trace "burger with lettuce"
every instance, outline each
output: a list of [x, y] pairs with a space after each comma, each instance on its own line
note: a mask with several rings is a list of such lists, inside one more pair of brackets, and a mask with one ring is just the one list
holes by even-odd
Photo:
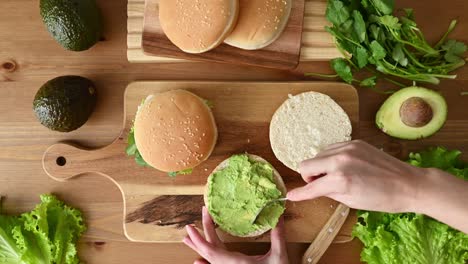
[[205, 100], [192, 93], [185, 90], [173, 90], [161, 93], [149, 95], [139, 107], [135, 118], [134, 125], [131, 129], [128, 138], [127, 154], [135, 157], [135, 161], [140, 165], [149, 166], [161, 171], [166, 172], [171, 176], [179, 174], [190, 174], [193, 168], [205, 161], [211, 155], [217, 140], [217, 127], [210, 107]]

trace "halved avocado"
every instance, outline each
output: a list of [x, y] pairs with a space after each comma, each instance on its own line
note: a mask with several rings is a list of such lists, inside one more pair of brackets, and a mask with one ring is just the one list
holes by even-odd
[[443, 96], [436, 92], [422, 87], [409, 87], [400, 90], [389, 97], [381, 107], [376, 116], [376, 124], [383, 132], [391, 136], [402, 139], [414, 140], [429, 137], [438, 131], [444, 124], [447, 118], [447, 104]]

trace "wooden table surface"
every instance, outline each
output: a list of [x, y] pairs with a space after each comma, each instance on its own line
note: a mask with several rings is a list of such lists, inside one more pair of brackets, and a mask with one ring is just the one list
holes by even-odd
[[[89, 230], [80, 244], [80, 257], [88, 263], [190, 263], [197, 256], [182, 244], [151, 244], [131, 243], [125, 239], [122, 229], [122, 199], [116, 186], [106, 179], [91, 175], [77, 179], [71, 183], [58, 183], [48, 178], [41, 168], [42, 154], [48, 146], [59, 141], [73, 141], [89, 147], [103, 146], [111, 143], [120, 131], [123, 115], [123, 91], [129, 83], [136, 80], [241, 80], [286, 81], [305, 80], [303, 73], [309, 71], [329, 72], [328, 63], [324, 62], [303, 64], [293, 71], [282, 71], [249, 67], [201, 63], [157, 64], [129, 64], [126, 59], [126, 0], [98, 0], [105, 19], [105, 36], [103, 41], [89, 51], [78, 53], [64, 51], [46, 32], [39, 15], [38, 0], [1, 0], [0, 9], [0, 194], [7, 196], [3, 209], [9, 213], [18, 213], [32, 208], [38, 201], [39, 194], [52, 192], [67, 202], [83, 210], [89, 224]], [[360, 137], [400, 157], [405, 157], [409, 151], [432, 145], [441, 145], [451, 148], [456, 148], [468, 153], [468, 123], [467, 108], [468, 96], [461, 96], [459, 92], [468, 91], [468, 68], [458, 71], [459, 77], [454, 81], [444, 81], [438, 87], [449, 101], [449, 118], [444, 128], [437, 134], [429, 139], [416, 142], [399, 141], [383, 135], [375, 127], [373, 120], [376, 110], [386, 97], [360, 88]], [[94, 80], [99, 90], [99, 99], [96, 110], [87, 124], [77, 131], [67, 134], [54, 133], [41, 126], [36, 120], [32, 111], [32, 100], [38, 88], [49, 79], [66, 74], [82, 75]], [[452, 18], [459, 18], [459, 25], [452, 36], [468, 43], [468, 19], [465, 15], [468, 5], [467, 0], [447, 0], [442, 7], [438, 0], [423, 1], [411, 0], [403, 4], [415, 8], [418, 21], [430, 40], [435, 41], [445, 30]], [[320, 263], [359, 263], [360, 242], [355, 241], [346, 244], [332, 245]], [[266, 252], [268, 244], [233, 244], [231, 248], [250, 253]], [[303, 244], [292, 244], [288, 247], [292, 263], [298, 263], [307, 245]]]

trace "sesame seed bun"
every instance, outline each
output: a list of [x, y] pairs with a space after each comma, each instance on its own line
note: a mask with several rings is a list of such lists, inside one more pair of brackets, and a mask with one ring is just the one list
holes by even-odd
[[[205, 187], [204, 196], [204, 202], [206, 207], [208, 207], [210, 200], [208, 194], [210, 178], [218, 171], [223, 169], [229, 166], [229, 158], [219, 164], [213, 171], [210, 175]], [[278, 171], [272, 166], [273, 170], [273, 180], [275, 183], [277, 188], [281, 192], [283, 197], [285, 197], [287, 193], [287, 190], [282, 178]], [[245, 235], [232, 234], [230, 235], [241, 237], [256, 237], [261, 235], [272, 229], [270, 228], [266, 227]], [[250, 160], [270, 164], [270, 163], [261, 157], [256, 155], [251, 154], [247, 154]], [[226, 232], [219, 223], [218, 223], [213, 219], [216, 224], [220, 227], [220, 229]]]
[[239, 10], [239, 0], [159, 0], [159, 18], [162, 29], [171, 42], [185, 52], [190, 53], [202, 53], [213, 49], [223, 42], [230, 33], [236, 24]]
[[269, 45], [279, 38], [286, 26], [291, 12], [292, 4], [292, 0], [240, 0], [240, 8], [238, 21], [236, 26], [230, 35], [226, 38], [225, 43], [235, 47], [248, 50], [254, 50], [263, 48]]
[[136, 116], [134, 125], [135, 141], [137, 147], [144, 160], [153, 167], [164, 172], [174, 172], [194, 168], [208, 158], [212, 152], [216, 143], [217, 137], [217, 130], [214, 118], [210, 108], [206, 104], [204, 100], [194, 94], [184, 90], [173, 90], [158, 94], [150, 95], [139, 109]]

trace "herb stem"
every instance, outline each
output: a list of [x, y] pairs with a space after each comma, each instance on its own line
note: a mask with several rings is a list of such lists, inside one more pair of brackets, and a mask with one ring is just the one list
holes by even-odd
[[453, 31], [457, 24], [457, 20], [452, 20], [449, 26], [447, 31], [446, 32], [439, 41], [434, 47], [434, 49], [437, 49], [444, 44], [446, 39], [451, 32]]
[[391, 78], [383, 77], [385, 80], [389, 82], [398, 86], [402, 87], [403, 88], [408, 86], [404, 84], [399, 82], [392, 79]]
[[391, 83], [401, 87], [403, 88], [409, 86], [407, 85], [406, 85], [390, 78], [386, 77], [381, 73], [367, 66], [366, 65], [366, 69], [375, 74], [378, 75], [379, 78], [382, 78]]
[[337, 78], [338, 76], [338, 74], [328, 74], [312, 73], [305, 73], [304, 75], [307, 77], [313, 77], [330, 78]]

